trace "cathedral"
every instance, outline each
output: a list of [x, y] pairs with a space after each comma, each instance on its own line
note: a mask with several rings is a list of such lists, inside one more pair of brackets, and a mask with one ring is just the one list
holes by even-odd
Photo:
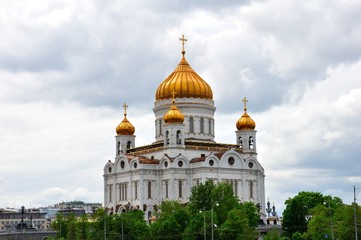
[[184, 44], [187, 40], [182, 36], [180, 40], [182, 44], [182, 58], [175, 70], [159, 85], [155, 93], [155, 99], [153, 111], [155, 116], [155, 141], [149, 145], [141, 146], [135, 146], [135, 128], [127, 118], [126, 110], [128, 106], [124, 104], [124, 118], [116, 128], [115, 145], [115, 157], [114, 161], [109, 160], [104, 167], [104, 206], [114, 213], [118, 213], [134, 208], [143, 209], [148, 220], [163, 201], [174, 200], [184, 203], [188, 203], [192, 187], [211, 179], [214, 183], [225, 182], [232, 184], [234, 194], [241, 202], [250, 201], [255, 203], [260, 209], [261, 216], [265, 217], [265, 177], [263, 168], [257, 159], [257, 147], [255, 123], [247, 112], [247, 99], [243, 98], [244, 106], [244, 113], [239, 119], [235, 119], [235, 143], [215, 143], [215, 123], [214, 114], [216, 109], [214, 103], [212, 90], [208, 83], [197, 74], [189, 64], [185, 57]]

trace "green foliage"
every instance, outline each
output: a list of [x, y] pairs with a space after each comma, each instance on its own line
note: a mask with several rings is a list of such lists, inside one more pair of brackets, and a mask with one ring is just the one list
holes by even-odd
[[206, 211], [213, 210], [218, 216], [217, 220], [219, 224], [223, 224], [226, 221], [228, 212], [235, 208], [239, 208], [240, 206], [238, 198], [234, 196], [232, 186], [227, 183], [221, 183], [214, 185], [212, 181], [206, 181], [205, 184], [201, 184], [192, 188], [190, 197], [189, 208], [192, 214], [196, 214], [200, 211]]
[[197, 186], [192, 187], [191, 191], [191, 195], [189, 201], [189, 207], [192, 213], [195, 214], [201, 210], [208, 210], [212, 208], [213, 203], [212, 198], [213, 200], [213, 196], [212, 193], [215, 187], [212, 181], [206, 181], [205, 184], [201, 183]]
[[210, 234], [211, 227], [207, 222], [209, 223], [210, 217], [210, 212], [204, 211], [200, 211], [194, 215], [190, 222], [186, 228], [183, 236], [185, 240], [199, 240], [204, 239], [204, 229], [206, 229], [206, 236]]
[[301, 233], [297, 231], [298, 232], [295, 232], [292, 236], [292, 240], [302, 240], [303, 238]]
[[219, 230], [219, 233], [220, 239], [233, 239], [237, 240], [248, 239], [255, 239], [258, 234], [255, 229], [249, 226], [249, 219], [246, 212], [244, 208], [242, 209], [238, 209], [236, 208], [228, 212], [228, 217], [224, 224], [222, 224]]
[[266, 240], [280, 240], [281, 238], [280, 233], [275, 229], [273, 229], [267, 233], [263, 239]]
[[318, 192], [300, 192], [296, 196], [285, 201], [286, 208], [283, 213], [283, 228], [288, 236], [292, 236], [296, 232], [300, 232], [301, 234], [307, 231], [307, 226], [309, 219], [310, 221], [311, 216], [309, 211], [316, 206], [324, 203], [324, 198], [322, 194]]

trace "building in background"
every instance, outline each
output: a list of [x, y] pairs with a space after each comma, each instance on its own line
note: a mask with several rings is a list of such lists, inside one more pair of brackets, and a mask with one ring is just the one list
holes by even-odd
[[47, 223], [46, 214], [39, 211], [39, 209], [26, 209], [23, 206], [21, 210], [10, 209], [0, 209], [0, 231], [8, 231], [28, 229], [47, 229], [48, 227]]
[[[191, 67], [185, 57], [184, 44], [186, 40], [182, 35], [182, 58], [175, 70], [159, 85], [155, 93], [155, 99], [153, 111], [155, 115], [155, 142], [144, 146], [135, 146], [135, 127], [128, 121], [126, 111], [128, 106], [124, 104], [124, 118], [116, 128], [115, 145], [115, 160], [107, 162], [104, 168], [104, 205], [112, 212], [119, 212], [134, 208], [138, 208], [144, 211], [147, 218], [151, 217], [153, 211], [157, 210], [162, 201], [169, 200], [175, 200], [186, 204], [189, 200], [192, 186], [211, 180], [215, 183], [222, 182], [229, 182], [233, 187], [234, 194], [242, 201], [252, 201], [259, 207], [263, 219], [265, 219], [265, 179], [264, 170], [257, 158], [256, 124], [247, 113], [246, 98], [243, 99], [244, 105], [244, 113], [239, 119], [235, 119], [235, 143], [215, 143], [215, 123], [214, 114], [216, 110], [213, 99], [213, 92], [209, 84], [200, 77]], [[135, 118], [142, 118], [142, 116], [131, 116]], [[239, 92], [240, 96], [247, 93]]]

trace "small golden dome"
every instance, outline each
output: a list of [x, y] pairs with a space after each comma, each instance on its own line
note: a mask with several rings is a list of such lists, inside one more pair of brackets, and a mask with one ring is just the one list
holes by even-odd
[[164, 116], [163, 118], [165, 123], [167, 124], [172, 123], [176, 123], [180, 124], [183, 123], [184, 119], [184, 115], [182, 113], [175, 105], [174, 94], [175, 94], [173, 90], [173, 94], [172, 105], [170, 109], [168, 111]]
[[135, 130], [134, 126], [130, 123], [126, 117], [126, 108], [128, 107], [125, 102], [123, 106], [124, 108], [124, 118], [120, 124], [116, 127], [116, 133], [119, 135], [133, 135], [135, 131]]
[[245, 111], [241, 118], [237, 121], [236, 126], [238, 130], [254, 130], [256, 125], [254, 120], [248, 115], [246, 111], [247, 111], [246, 102], [248, 102], [249, 101], [245, 98], [243, 99], [244, 105], [244, 111]]
[[174, 71], [158, 86], [155, 97], [158, 102], [158, 100], [171, 99], [172, 95], [171, 91], [176, 91], [179, 98], [194, 98], [213, 99], [213, 95], [211, 87], [194, 71], [184, 57], [185, 53], [184, 46], [184, 41], [186, 41], [183, 35], [181, 39], [183, 47], [182, 54], [183, 56], [180, 62]]

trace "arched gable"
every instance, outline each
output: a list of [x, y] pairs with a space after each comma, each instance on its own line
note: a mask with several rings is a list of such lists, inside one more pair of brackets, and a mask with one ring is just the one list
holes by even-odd
[[112, 161], [110, 160], [109, 159], [103, 170], [104, 172], [104, 174], [109, 174], [114, 173], [114, 163], [110, 162]]
[[173, 167], [178, 168], [188, 168], [189, 166], [189, 162], [191, 161], [184, 156], [180, 154], [181, 155], [179, 155], [175, 158], [173, 163]]
[[114, 163], [115, 172], [119, 172], [126, 171], [130, 170], [130, 164], [127, 156], [123, 154], [120, 154], [116, 159]]
[[244, 160], [241, 155], [234, 150], [235, 149], [230, 149], [224, 153], [220, 160], [220, 166], [226, 168], [245, 168]]
[[206, 166], [213, 167], [219, 167], [220, 163], [220, 159], [215, 155], [213, 153], [207, 157], [206, 158], [204, 162], [205, 167]]

